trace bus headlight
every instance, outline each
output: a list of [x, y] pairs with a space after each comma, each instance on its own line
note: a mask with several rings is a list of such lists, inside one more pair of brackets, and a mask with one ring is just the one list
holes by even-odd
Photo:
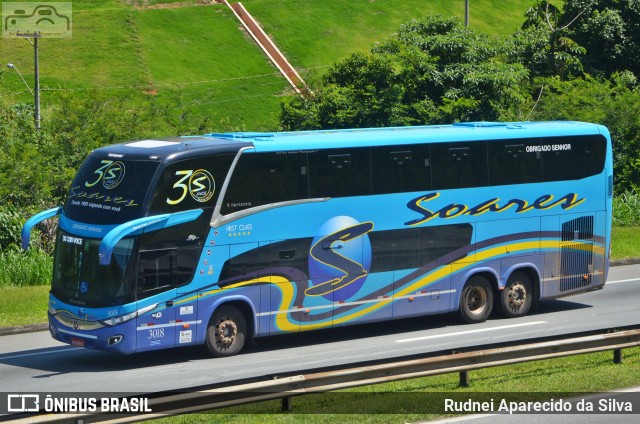
[[105, 320], [101, 320], [100, 323], [106, 326], [113, 326], [121, 324], [135, 318], [140, 315], [142, 315], [156, 308], [158, 304], [156, 303], [131, 313], [111, 318]]

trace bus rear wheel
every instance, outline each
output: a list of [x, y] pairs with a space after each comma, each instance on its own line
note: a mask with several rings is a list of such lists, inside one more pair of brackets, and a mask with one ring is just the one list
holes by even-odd
[[225, 357], [232, 356], [240, 352], [244, 345], [247, 332], [247, 327], [246, 320], [242, 312], [234, 306], [230, 305], [223, 305], [214, 312], [206, 330], [206, 345], [209, 352], [216, 357]]
[[511, 318], [524, 316], [528, 313], [532, 305], [533, 298], [532, 285], [529, 276], [522, 272], [514, 272], [509, 278], [501, 295], [501, 309], [504, 315]]
[[459, 314], [462, 320], [467, 323], [480, 323], [486, 321], [492, 311], [493, 305], [493, 290], [489, 281], [485, 278], [481, 276], [473, 276], [468, 280], [463, 289], [460, 297]]

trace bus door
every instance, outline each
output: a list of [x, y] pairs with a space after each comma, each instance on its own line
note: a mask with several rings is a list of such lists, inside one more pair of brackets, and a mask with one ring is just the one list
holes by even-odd
[[[228, 289], [220, 293], [226, 301], [234, 301], [249, 302], [252, 309], [259, 313], [261, 305], [261, 297], [262, 287], [267, 284], [269, 268], [267, 253], [263, 244], [256, 242], [243, 242], [241, 243], [229, 244], [229, 258], [224, 265], [220, 278], [220, 286]], [[241, 238], [240, 234], [232, 237]], [[252, 317], [247, 317], [248, 320], [254, 318]]]
[[430, 304], [427, 294], [427, 287], [420, 284], [416, 285], [417, 281], [424, 277], [424, 270], [421, 266], [420, 229], [412, 228], [399, 230], [380, 232], [372, 238], [376, 260], [372, 266], [374, 271], [388, 271], [381, 274], [391, 273], [394, 282], [393, 293], [394, 300], [393, 307], [393, 318], [400, 318], [424, 314], [430, 311]]
[[304, 292], [308, 285], [308, 252], [310, 239], [301, 238], [287, 240], [275, 241], [268, 246], [271, 285], [263, 286], [262, 311], [269, 311], [269, 333], [274, 334], [281, 332], [299, 332], [301, 322], [308, 322], [309, 312], [305, 311], [303, 304], [305, 303]]
[[137, 351], [142, 351], [175, 346], [177, 336], [176, 329], [176, 307], [174, 303], [177, 293], [174, 283], [174, 278], [176, 274], [177, 258], [177, 248], [141, 251], [139, 255], [137, 286], [139, 309], [157, 302], [157, 307], [152, 311], [137, 317]]

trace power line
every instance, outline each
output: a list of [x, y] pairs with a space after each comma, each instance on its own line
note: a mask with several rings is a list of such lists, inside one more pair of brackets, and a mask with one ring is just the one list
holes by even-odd
[[[42, 91], [82, 91], [105, 90], [126, 90], [133, 91], [166, 87], [175, 87], [179, 88], [185, 86], [210, 84], [255, 79], [270, 77], [279, 77], [282, 75], [278, 72], [271, 73], [225, 78], [206, 80], [169, 83], [156, 83], [141, 85], [94, 86], [88, 87], [78, 87], [74, 88], [62, 87], [53, 88], [49, 87], [45, 87]], [[306, 68], [301, 68], [302, 71], [308, 71], [317, 69], [330, 67], [332, 65], [322, 65], [314, 67]], [[13, 94], [18, 94], [22, 92], [16, 92]]]

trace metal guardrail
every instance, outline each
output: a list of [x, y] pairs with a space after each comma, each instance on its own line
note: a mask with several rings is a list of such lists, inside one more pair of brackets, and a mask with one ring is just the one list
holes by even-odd
[[170, 395], [149, 399], [148, 406], [154, 412], [141, 415], [114, 415], [94, 413], [86, 414], [54, 414], [33, 416], [12, 421], [16, 423], [126, 423], [196, 412], [275, 399], [283, 399], [283, 408], [287, 408], [289, 398], [306, 394], [319, 393], [380, 383], [458, 372], [462, 386], [469, 383], [469, 371], [484, 368], [612, 350], [615, 362], [622, 363], [622, 349], [640, 345], [640, 328], [554, 341], [534, 342], [515, 346], [481, 349], [475, 351], [393, 362], [284, 377], [270, 380], [181, 394]]

